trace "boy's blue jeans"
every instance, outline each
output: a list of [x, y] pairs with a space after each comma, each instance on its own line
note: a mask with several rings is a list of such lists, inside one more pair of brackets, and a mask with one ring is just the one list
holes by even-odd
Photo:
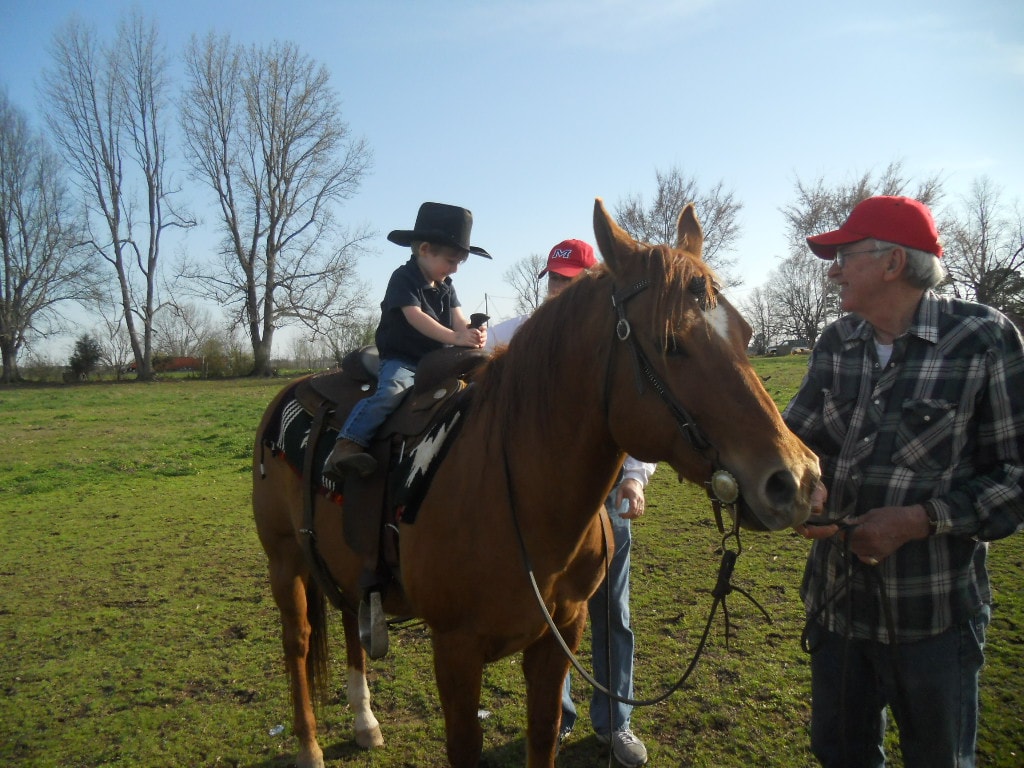
[[416, 366], [403, 361], [391, 359], [381, 359], [378, 377], [378, 387], [374, 394], [358, 402], [352, 410], [338, 436], [339, 439], [349, 439], [364, 447], [369, 446], [376, 432], [390, 414], [398, 408], [407, 390], [413, 385]]
[[895, 650], [880, 641], [847, 640], [816, 625], [811, 630], [812, 713], [811, 734], [812, 750], [824, 768], [880, 768], [886, 764], [883, 748], [887, 704], [898, 726], [900, 746], [906, 768], [974, 768], [977, 730], [979, 677], [984, 658], [985, 631], [990, 619], [990, 607], [986, 605], [973, 619], [927, 640], [897, 645]]
[[[634, 635], [630, 626], [630, 580], [631, 521], [620, 517], [612, 509], [615, 494], [614, 490], [605, 504], [612, 525], [615, 549], [606, 579], [590, 599], [589, 604], [593, 673], [595, 679], [618, 696], [633, 698]], [[592, 694], [589, 712], [592, 726], [595, 732], [604, 735], [629, 727], [632, 706], [612, 700], [609, 714], [609, 698], [595, 689]], [[577, 718], [577, 713], [571, 697], [571, 675], [567, 673], [563, 689], [561, 730], [571, 730]], [[608, 664], [609, 637], [611, 656], [611, 671]]]

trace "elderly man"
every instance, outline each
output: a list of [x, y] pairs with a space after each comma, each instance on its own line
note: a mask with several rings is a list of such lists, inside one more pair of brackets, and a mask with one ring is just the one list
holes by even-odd
[[921, 202], [904, 197], [880, 196], [861, 201], [838, 230], [807, 238], [811, 251], [832, 262], [827, 275], [838, 287], [842, 310], [851, 313], [827, 327], [813, 350], [805, 380], [784, 414], [787, 424], [819, 455], [829, 495], [824, 525], [797, 528], [813, 540], [801, 590], [808, 616], [806, 642], [812, 655], [812, 751], [824, 766], [882, 766], [887, 705], [897, 724], [906, 767], [975, 766], [979, 676], [992, 598], [986, 564], [987, 542], [1007, 536], [1024, 527], [1024, 357], [1020, 334], [1006, 317], [989, 307], [932, 293], [943, 280], [942, 249], [931, 213]]

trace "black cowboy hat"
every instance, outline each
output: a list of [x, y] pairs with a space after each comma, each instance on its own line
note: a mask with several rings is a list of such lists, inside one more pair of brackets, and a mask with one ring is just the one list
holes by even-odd
[[408, 246], [414, 241], [424, 241], [436, 244], [451, 246], [490, 259], [491, 255], [482, 248], [470, 245], [470, 236], [472, 225], [472, 213], [465, 208], [439, 203], [427, 202], [420, 205], [414, 229], [410, 230], [394, 230], [388, 234], [387, 239], [392, 242], [401, 246]]

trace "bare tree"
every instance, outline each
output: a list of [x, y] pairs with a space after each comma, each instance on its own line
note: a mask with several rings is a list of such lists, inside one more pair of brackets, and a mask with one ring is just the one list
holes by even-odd
[[723, 281], [735, 288], [743, 283], [739, 276], [730, 273], [737, 259], [727, 254], [735, 245], [740, 233], [738, 215], [742, 207], [731, 191], [725, 191], [722, 181], [708, 189], [702, 189], [696, 177], [688, 177], [676, 166], [665, 173], [656, 170], [657, 187], [653, 201], [648, 206], [642, 195], [630, 195], [616, 205], [615, 216], [620, 225], [634, 238], [644, 242], [674, 244], [679, 213], [687, 203], [693, 202], [704, 232], [703, 256], [705, 261], [716, 270]]
[[911, 190], [911, 180], [905, 176], [901, 161], [892, 161], [875, 179], [870, 171], [861, 174], [850, 181], [839, 184], [827, 183], [823, 176], [810, 183], [805, 183], [798, 178], [795, 183], [797, 198], [795, 202], [781, 209], [786, 221], [790, 254], [809, 254], [805, 237], [821, 232], [832, 230], [841, 226], [857, 203], [869, 197], [880, 195], [903, 195], [913, 197], [934, 208], [944, 195], [941, 174], [930, 176], [917, 183], [916, 189]]
[[370, 233], [342, 231], [334, 222], [334, 206], [354, 195], [371, 164], [371, 151], [364, 140], [351, 138], [325, 68], [314, 63], [292, 43], [276, 43], [264, 48], [234, 46], [227, 37], [208, 36], [201, 41], [193, 37], [186, 54], [188, 86], [182, 105], [182, 122], [190, 160], [196, 175], [210, 186], [218, 199], [224, 242], [217, 265], [186, 264], [181, 273], [202, 285], [202, 295], [231, 310], [251, 339], [255, 375], [270, 375], [273, 335], [279, 325], [302, 324], [315, 334], [324, 326], [352, 320], [365, 311], [365, 286], [356, 279], [355, 264]]
[[815, 342], [824, 322], [835, 311], [835, 293], [826, 276], [827, 270], [816, 256], [813, 262], [802, 255], [793, 255], [784, 259], [769, 281], [767, 293], [776, 319], [775, 330], [788, 337], [807, 339], [811, 344]]
[[515, 296], [517, 314], [530, 314], [540, 306], [544, 299], [545, 293], [537, 276], [545, 267], [547, 262], [546, 257], [536, 254], [520, 259], [507, 269], [503, 275], [504, 282], [512, 289]]
[[137, 373], [137, 365], [135, 361], [130, 337], [126, 327], [125, 316], [118, 297], [118, 288], [114, 282], [107, 281], [95, 289], [86, 303], [100, 317], [100, 322], [91, 332], [100, 342], [103, 352], [103, 360], [115, 373], [117, 380], [121, 380], [126, 372]]
[[856, 204], [869, 197], [880, 195], [908, 195], [933, 207], [941, 198], [943, 193], [941, 177], [936, 175], [923, 179], [911, 190], [912, 182], [904, 174], [901, 161], [891, 162], [876, 178], [871, 172], [864, 173], [845, 183], [830, 184], [822, 176], [810, 184], [796, 179], [796, 201], [780, 210], [785, 218], [790, 252], [778, 270], [772, 273], [767, 284], [767, 290], [777, 312], [785, 318], [778, 330], [805, 338], [813, 343], [826, 323], [838, 316], [839, 310], [834, 287], [826, 277], [830, 263], [817, 257], [807, 248], [806, 237], [840, 227]]
[[88, 232], [87, 243], [95, 256], [107, 262], [114, 270], [127, 330], [140, 380], [152, 379], [152, 324], [158, 306], [157, 285], [161, 238], [168, 227], [191, 227], [192, 223], [173, 209], [166, 150], [167, 63], [154, 25], [135, 12], [121, 20], [115, 39], [106, 46], [97, 39], [95, 31], [73, 17], [53, 38], [53, 67], [44, 73], [47, 122], [78, 183], [87, 212]]
[[769, 346], [781, 331], [782, 320], [776, 303], [771, 297], [767, 288], [758, 287], [754, 289], [739, 303], [738, 308], [746, 320], [751, 324], [753, 331], [751, 345], [753, 354], [764, 354]]
[[204, 345], [214, 334], [215, 330], [210, 311], [206, 308], [190, 302], [166, 302], [156, 317], [154, 323], [155, 342], [154, 347], [157, 354], [170, 357], [199, 356]]
[[345, 355], [354, 350], [374, 343], [376, 329], [380, 319], [379, 312], [374, 312], [347, 319], [339, 323], [326, 333], [311, 336], [311, 341], [325, 346], [324, 357], [332, 357], [336, 364], [340, 365]]
[[944, 248], [943, 261], [947, 269], [955, 295], [989, 305], [1011, 314], [1020, 315], [1023, 300], [1021, 269], [1024, 264], [1024, 222], [1019, 209], [1011, 210], [1002, 202], [1002, 192], [986, 176], [974, 181], [969, 193], [961, 198], [959, 208], [947, 210], [940, 227]]
[[17, 364], [19, 351], [35, 336], [42, 338], [54, 334], [60, 327], [60, 304], [80, 299], [88, 290], [92, 276], [87, 257], [73, 245], [79, 239], [78, 222], [72, 211], [72, 200], [63, 180], [65, 172], [58, 157], [50, 148], [41, 134], [31, 130], [24, 114], [10, 102], [5, 91], [0, 91], [0, 243], [3, 259], [0, 269], [0, 354], [3, 366], [2, 381], [8, 383], [20, 379]]

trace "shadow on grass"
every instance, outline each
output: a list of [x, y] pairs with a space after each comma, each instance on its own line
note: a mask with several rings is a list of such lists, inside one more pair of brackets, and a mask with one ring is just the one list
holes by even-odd
[[[592, 733], [587, 737], [575, 738], [570, 737], [560, 748], [555, 764], [560, 768], [589, 768], [605, 765], [608, 757], [608, 748], [600, 743]], [[499, 747], [492, 747], [483, 751], [481, 763], [482, 768], [522, 768], [526, 761], [526, 747], [525, 738], [519, 738]], [[441, 765], [448, 765], [443, 760]]]
[[[591, 768], [596, 765], [604, 765], [609, 757], [607, 747], [599, 743], [594, 735], [570, 741], [562, 745], [556, 762], [559, 768]], [[387, 758], [387, 749], [367, 751], [356, 746], [354, 742], [341, 742], [324, 746], [324, 759], [327, 766], [344, 765], [391, 765]], [[481, 768], [520, 768], [524, 765], [526, 756], [525, 738], [519, 738], [501, 746], [484, 749], [480, 764]], [[237, 768], [292, 768], [295, 764], [295, 755], [291, 754], [248, 763], [239, 763]], [[444, 755], [439, 754], [436, 762], [417, 768], [443, 768], [448, 765]], [[402, 764], [399, 759], [395, 764]]]
[[[321, 743], [325, 763], [329, 766], [342, 765], [372, 765], [379, 760], [374, 756], [382, 756], [386, 754], [386, 749], [369, 751], [357, 746], [354, 741], [350, 741], [325, 745]], [[240, 762], [236, 764], [237, 768], [293, 768], [295, 764], [296, 754], [288, 754], [251, 762]]]

